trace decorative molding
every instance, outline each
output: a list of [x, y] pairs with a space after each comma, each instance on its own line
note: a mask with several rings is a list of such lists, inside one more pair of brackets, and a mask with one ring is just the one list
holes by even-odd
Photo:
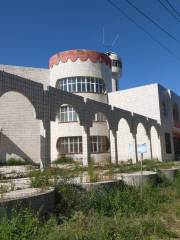
[[107, 66], [111, 68], [111, 59], [104, 53], [88, 50], [68, 50], [70, 51], [66, 51], [57, 53], [50, 58], [49, 63], [49, 68], [52, 68], [54, 64], [55, 65], [57, 65], [60, 63], [58, 62], [66, 63], [69, 59], [71, 62], [75, 62], [79, 59], [83, 62], [89, 60], [94, 63], [98, 62], [106, 64]]

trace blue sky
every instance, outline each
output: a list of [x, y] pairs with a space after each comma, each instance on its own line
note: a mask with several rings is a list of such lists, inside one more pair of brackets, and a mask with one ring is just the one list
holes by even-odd
[[[105, 0], [53, 0], [49, 1], [45, 0], [33, 0], [29, 1], [21, 0], [7, 0], [1, 2], [0, 25], [1, 32], [0, 37], [0, 64], [6, 64], [30, 66], [47, 67], [49, 57], [59, 51], [71, 49], [89, 49], [101, 51], [107, 51], [107, 49], [102, 43], [102, 29], [105, 28], [105, 44], [111, 44], [116, 35], [119, 34], [119, 38], [112, 50], [118, 53], [122, 59], [123, 63], [123, 73], [120, 84], [121, 89], [128, 88], [158, 82], [166, 87], [171, 89], [180, 95], [180, 62], [154, 42], [146, 35], [122, 15]], [[174, 19], [168, 13], [159, 3], [158, 0], [131, 0], [133, 3], [150, 16], [180, 40], [180, 23]], [[118, 5], [148, 31], [177, 55], [180, 57], [180, 45], [163, 33], [128, 5], [125, 0], [111, 0]], [[179, 12], [180, 12], [180, 0], [169, 0]]]

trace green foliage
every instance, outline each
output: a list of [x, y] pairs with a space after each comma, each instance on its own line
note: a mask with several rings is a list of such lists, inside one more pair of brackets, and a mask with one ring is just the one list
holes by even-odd
[[91, 164], [93, 163], [89, 164], [87, 170], [89, 178], [89, 181], [92, 182], [96, 182], [100, 180], [99, 177], [98, 173], [96, 172], [95, 171], [93, 164]]
[[50, 180], [50, 176], [51, 176], [48, 171], [32, 171], [31, 174], [31, 187], [36, 188], [40, 188], [45, 189], [49, 187], [50, 186], [51, 186]]
[[[23, 240], [27, 239], [40, 240], [126, 240], [132, 240], [167, 239], [179, 239], [178, 229], [180, 229], [180, 178], [178, 175], [174, 182], [170, 182], [156, 186], [147, 186], [143, 188], [143, 199], [141, 199], [138, 188], [129, 187], [120, 183], [112, 186], [102, 187], [86, 192], [76, 185], [68, 184], [65, 180], [58, 186], [56, 194], [56, 203], [55, 216], [46, 221], [42, 221], [37, 214], [33, 214], [30, 210], [22, 210], [14, 211], [9, 219], [6, 215], [1, 219], [0, 228], [0, 239], [5, 240]], [[60, 174], [59, 170], [51, 169], [43, 173], [50, 178], [55, 174]]]
[[73, 158], [65, 156], [66, 155], [64, 155], [60, 157], [53, 162], [55, 164], [70, 164], [75, 163], [73, 159]]
[[24, 161], [24, 160], [16, 158], [9, 158], [6, 163], [2, 164], [5, 165], [10, 166], [25, 165], [28, 163]]
[[3, 216], [0, 222], [0, 239], [3, 240], [34, 240], [36, 239], [41, 240], [45, 239], [47, 235], [52, 229], [55, 224], [55, 223], [52, 218], [46, 223], [43, 226], [42, 224], [38, 215], [39, 214], [33, 214], [31, 210], [29, 209], [14, 209], [12, 213], [10, 219], [7, 215]]

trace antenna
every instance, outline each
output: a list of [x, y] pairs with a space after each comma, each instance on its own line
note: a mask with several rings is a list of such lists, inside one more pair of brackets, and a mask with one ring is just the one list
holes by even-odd
[[117, 41], [119, 37], [119, 34], [117, 34], [112, 43], [111, 47], [113, 47]]
[[104, 47], [104, 28], [103, 26], [102, 33], [102, 44]]
[[109, 50], [110, 52], [112, 48], [113, 48], [119, 37], [119, 35], [118, 33], [112, 42], [112, 44], [105, 44], [105, 30], [103, 25], [102, 32], [102, 43], [103, 47], [105, 47], [109, 53]]
[[108, 50], [106, 51], [110, 51], [111, 45], [107, 44], [109, 45], [105, 44], [105, 30], [103, 26], [102, 31], [102, 43], [103, 47], [104, 47]]

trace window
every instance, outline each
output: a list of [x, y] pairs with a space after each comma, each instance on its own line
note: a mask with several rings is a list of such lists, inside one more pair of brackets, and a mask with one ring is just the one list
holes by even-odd
[[117, 67], [122, 67], [122, 65], [120, 61], [118, 60], [112, 60], [112, 66]]
[[168, 114], [166, 104], [163, 100], [162, 105], [162, 112], [164, 117], [167, 117]]
[[71, 122], [78, 121], [78, 116], [73, 107], [71, 106], [65, 105], [67, 106], [62, 106], [61, 105], [60, 110], [57, 114], [57, 118], [60, 123], [67, 122]]
[[82, 138], [81, 136], [77, 136], [75, 137], [62, 137], [58, 139], [57, 144], [57, 149], [60, 155], [61, 154], [78, 154], [82, 153]]
[[109, 141], [107, 137], [105, 136], [91, 136], [91, 152], [94, 153], [104, 153], [108, 151], [109, 147]]
[[96, 113], [95, 116], [94, 121], [98, 122], [102, 122], [106, 121], [106, 118], [104, 114], [100, 112], [98, 113]]
[[166, 149], [166, 153], [171, 154], [172, 153], [171, 144], [171, 137], [170, 133], [165, 133], [165, 141]]
[[63, 91], [74, 92], [81, 92], [104, 93], [105, 91], [105, 85], [103, 80], [99, 78], [79, 76], [77, 77], [71, 77], [63, 79], [58, 80], [57, 84], [57, 88], [63, 90]]

